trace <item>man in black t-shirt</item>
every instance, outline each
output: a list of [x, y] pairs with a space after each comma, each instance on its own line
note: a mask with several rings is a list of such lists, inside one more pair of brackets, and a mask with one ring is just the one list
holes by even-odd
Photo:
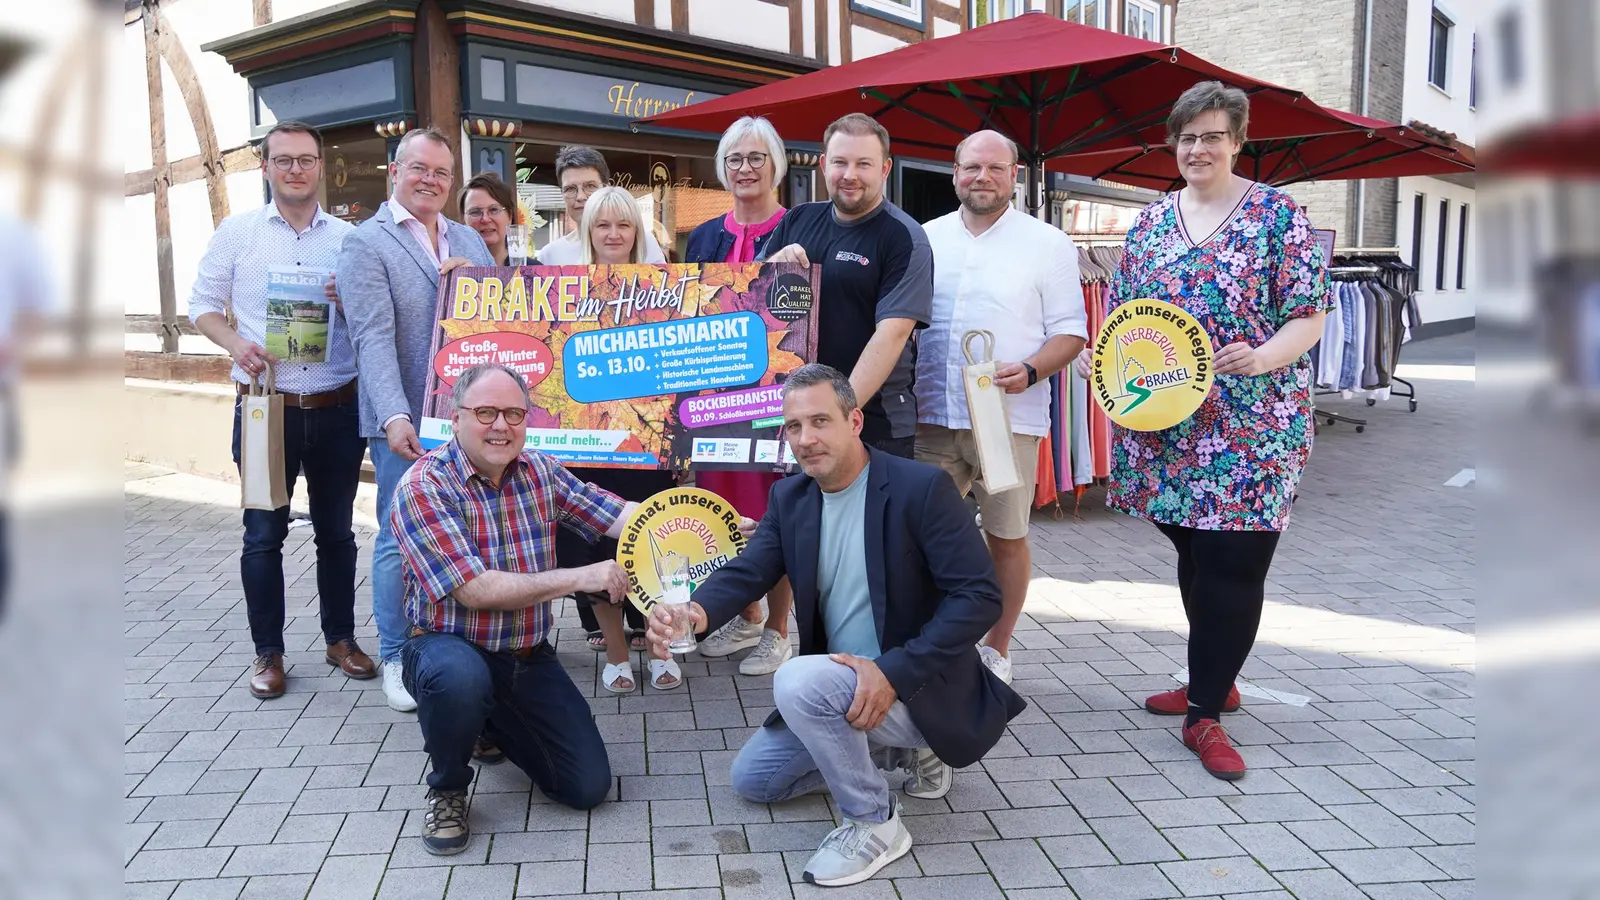
[[821, 168], [831, 201], [801, 204], [790, 210], [767, 240], [768, 262], [790, 262], [821, 266], [817, 361], [847, 373], [865, 414], [863, 441], [906, 459], [912, 457], [917, 423], [917, 405], [912, 389], [916, 367], [915, 330], [931, 324], [933, 262], [929, 243], [921, 226], [883, 196], [890, 165], [888, 132], [871, 117], [855, 112], [834, 122], [825, 130]]

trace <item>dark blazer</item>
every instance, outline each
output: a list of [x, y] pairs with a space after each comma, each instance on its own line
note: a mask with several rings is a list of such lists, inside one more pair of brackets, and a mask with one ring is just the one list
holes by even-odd
[[[685, 263], [720, 263], [725, 261], [732, 250], [735, 242], [735, 235], [727, 230], [723, 225], [725, 216], [719, 215], [701, 224], [692, 230], [687, 241], [684, 259]], [[772, 232], [754, 238], [755, 253], [759, 256], [765, 248], [766, 241]]]
[[[865, 508], [865, 550], [871, 601], [882, 655], [876, 661], [930, 746], [944, 762], [960, 768], [980, 760], [1001, 737], [1009, 720], [1025, 709], [1025, 701], [984, 667], [974, 646], [1002, 614], [1001, 594], [987, 546], [948, 474], [937, 467], [871, 450]], [[717, 628], [787, 575], [793, 587], [800, 655], [829, 653], [819, 602], [818, 567], [822, 498], [817, 482], [802, 474], [783, 479], [772, 488], [767, 512], [743, 552], [707, 578], [693, 596], [706, 612], [710, 629]], [[776, 712], [764, 723], [770, 727], [780, 721]]]

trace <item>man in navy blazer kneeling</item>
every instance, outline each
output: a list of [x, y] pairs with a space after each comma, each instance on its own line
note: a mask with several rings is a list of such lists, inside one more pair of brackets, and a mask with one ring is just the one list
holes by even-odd
[[[772, 488], [769, 507], [742, 553], [708, 578], [694, 593], [695, 628], [702, 633], [720, 626], [787, 575], [794, 590], [800, 652], [774, 674], [775, 712], [741, 750], [732, 766], [731, 783], [736, 793], [754, 802], [778, 802], [825, 788], [832, 792], [846, 822], [827, 836], [804, 870], [805, 881], [829, 887], [864, 881], [910, 850], [912, 841], [875, 759], [915, 753], [908, 795], [933, 799], [949, 793], [954, 768], [974, 764], [995, 744], [1026, 702], [983, 666], [975, 645], [1002, 614], [1001, 594], [986, 545], [948, 475], [940, 468], [876, 451], [859, 438], [864, 418], [847, 376], [825, 365], [811, 363], [790, 374], [783, 386], [784, 429], [805, 475], [782, 480]], [[671, 629], [663, 608], [657, 606], [648, 635], [655, 655], [664, 656]]]

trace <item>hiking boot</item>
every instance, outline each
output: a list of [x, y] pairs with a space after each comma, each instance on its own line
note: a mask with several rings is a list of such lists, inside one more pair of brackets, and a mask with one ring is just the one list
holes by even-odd
[[470, 839], [470, 829], [468, 823], [469, 805], [466, 791], [446, 791], [430, 790], [427, 795], [430, 808], [423, 818], [422, 841], [425, 849], [431, 854], [441, 856], [452, 855], [462, 852], [467, 846]]
[[472, 758], [481, 763], [491, 765], [503, 762], [506, 758], [504, 753], [493, 743], [485, 737], [479, 736], [475, 741]]

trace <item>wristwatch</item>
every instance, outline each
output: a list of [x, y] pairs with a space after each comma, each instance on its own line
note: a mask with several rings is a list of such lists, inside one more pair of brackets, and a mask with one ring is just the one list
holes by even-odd
[[1028, 387], [1034, 386], [1038, 380], [1038, 375], [1036, 367], [1026, 362], [1020, 364], [1026, 369], [1028, 376]]

